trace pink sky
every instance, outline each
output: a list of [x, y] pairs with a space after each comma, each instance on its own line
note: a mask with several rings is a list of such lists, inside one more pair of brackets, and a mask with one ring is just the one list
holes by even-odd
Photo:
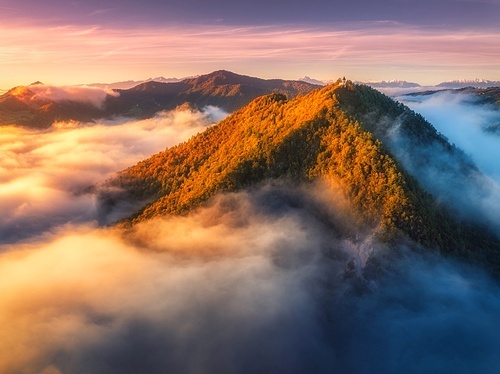
[[392, 22], [377, 22], [349, 23], [314, 27], [310, 25], [250, 26], [240, 27], [224, 25], [198, 26], [192, 25], [139, 27], [71, 25], [57, 26], [3, 22], [0, 29], [0, 90], [40, 80], [48, 84], [63, 85], [145, 79], [158, 76], [181, 77], [206, 73], [220, 69], [232, 70], [237, 73], [269, 78], [297, 79], [305, 75], [324, 80], [334, 79], [344, 75], [356, 80], [378, 80], [401, 79], [426, 84], [436, 84], [445, 80], [482, 78], [500, 81], [500, 30], [448, 30], [410, 26]]

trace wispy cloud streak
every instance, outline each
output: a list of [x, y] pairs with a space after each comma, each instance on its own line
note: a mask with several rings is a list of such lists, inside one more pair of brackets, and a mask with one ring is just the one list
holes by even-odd
[[35, 65], [38, 73], [46, 75], [56, 83], [81, 83], [87, 77], [77, 74], [83, 66], [97, 69], [94, 80], [99, 79], [127, 78], [147, 74], [161, 74], [167, 71], [186, 75], [223, 67], [246, 73], [271, 76], [292, 75], [299, 74], [305, 66], [314, 67], [319, 78], [330, 78], [338, 70], [357, 75], [380, 74], [376, 69], [391, 68], [412, 75], [416, 69], [427, 72], [442, 72], [443, 76], [454, 70], [458, 70], [475, 74], [480, 71], [492, 78], [498, 78], [500, 54], [496, 44], [500, 36], [497, 31], [485, 32], [428, 30], [389, 23], [367, 23], [324, 27], [271, 26], [247, 27], [209, 26], [157, 27], [136, 29], [69, 26], [55, 27], [20, 27], [13, 25], [0, 25], [0, 30], [4, 38], [0, 44], [1, 66], [12, 70], [18, 78], [35, 74]]

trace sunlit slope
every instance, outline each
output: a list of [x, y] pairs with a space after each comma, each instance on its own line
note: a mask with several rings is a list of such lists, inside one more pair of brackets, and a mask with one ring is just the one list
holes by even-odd
[[424, 137], [432, 137], [444, 141], [429, 124], [399, 104], [365, 86], [341, 86], [337, 84], [329, 86], [289, 101], [282, 95], [276, 94], [260, 97], [222, 122], [184, 143], [153, 156], [122, 172], [114, 182], [130, 192], [129, 198], [154, 200], [123, 224], [131, 224], [161, 215], [185, 213], [199, 206], [216, 193], [239, 190], [269, 179], [286, 179], [300, 182], [323, 181], [333, 190], [340, 190], [347, 198], [358, 221], [365, 225], [378, 226], [382, 235], [389, 239], [398, 233], [403, 233], [422, 244], [448, 251], [469, 253], [472, 248], [494, 248], [498, 244], [480, 229], [457, 221], [438, 205], [399, 164], [392, 156], [387, 147], [372, 133], [370, 124], [350, 112], [359, 104], [355, 97], [370, 91], [389, 117], [405, 110], [409, 128], [416, 125], [411, 121], [417, 121], [422, 128], [414, 130]]

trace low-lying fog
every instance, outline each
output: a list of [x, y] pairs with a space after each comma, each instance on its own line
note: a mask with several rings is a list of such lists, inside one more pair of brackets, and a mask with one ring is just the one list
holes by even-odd
[[[97, 209], [94, 195], [81, 192], [90, 184], [104, 180], [115, 172], [171, 145], [183, 141], [212, 123], [213, 115], [222, 115], [212, 107], [211, 112], [167, 112], [151, 120], [56, 128], [43, 133], [13, 128], [0, 128], [0, 207], [0, 372], [10, 373], [252, 373], [387, 373], [466, 372], [496, 373], [500, 371], [498, 348], [500, 344], [500, 294], [497, 282], [481, 270], [422, 250], [407, 241], [389, 248], [378, 242], [376, 232], [357, 231], [346, 212], [346, 202], [319, 183], [309, 186], [288, 186], [278, 182], [265, 184], [251, 190], [215, 197], [206, 207], [189, 216], [155, 220], [141, 224], [128, 234], [114, 228], [97, 227]], [[456, 127], [437, 128], [452, 140]], [[495, 180], [494, 157], [486, 171]]]

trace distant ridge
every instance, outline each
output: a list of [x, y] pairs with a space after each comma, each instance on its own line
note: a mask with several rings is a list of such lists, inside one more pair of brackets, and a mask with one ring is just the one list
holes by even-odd
[[179, 82], [183, 80], [189, 78], [170, 78], [159, 77], [155, 78], [151, 78], [144, 80], [137, 81], [131, 80], [117, 82], [111, 83], [92, 83], [85, 86], [94, 87], [105, 89], [129, 89], [134, 87], [140, 84], [148, 82], [173, 83]]
[[201, 108], [208, 105], [218, 106], [228, 112], [232, 112], [242, 107], [257, 97], [274, 92], [283, 94], [290, 98], [300, 94], [305, 94], [319, 87], [305, 82], [276, 79], [263, 79], [237, 74], [224, 70], [220, 70], [198, 77], [185, 79], [180, 82], [174, 83], [146, 82], [127, 90], [118, 90], [121, 96], [107, 100], [107, 109], [108, 115], [128, 115], [142, 118], [151, 116], [161, 110], [170, 110], [186, 103], [194, 107]]
[[403, 80], [391, 80], [387, 81], [376, 81], [356, 82], [358, 83], [367, 85], [374, 88], [416, 88], [421, 87], [421, 85], [417, 83], [405, 81]]
[[483, 79], [474, 79], [470, 80], [465, 79], [457, 80], [443, 82], [435, 86], [441, 88], [449, 88], [453, 89], [469, 87], [480, 88], [496, 87], [500, 87], [500, 81], [495, 81]]
[[327, 83], [320, 80], [315, 79], [308, 76], [306, 76], [304, 77], [299, 79], [299, 81], [301, 81], [309, 83], [316, 85], [318, 85], [323, 86], [327, 84]]
[[20, 86], [13, 89], [0, 96], [0, 125], [15, 125], [36, 128], [48, 128], [56, 121], [75, 121], [86, 122], [113, 116], [121, 116], [133, 118], [148, 118], [163, 110], [171, 110], [185, 104], [195, 108], [202, 108], [208, 105], [218, 106], [227, 112], [231, 112], [247, 104], [256, 97], [274, 92], [283, 94], [290, 98], [307, 93], [316, 88], [320, 87], [306, 82], [275, 79], [268, 80], [236, 74], [228, 71], [220, 70], [208, 74], [173, 82], [159, 82], [152, 80], [138, 84], [128, 89], [114, 89], [104, 99], [101, 106], [93, 106], [70, 97], [57, 101], [38, 98], [29, 86]]

